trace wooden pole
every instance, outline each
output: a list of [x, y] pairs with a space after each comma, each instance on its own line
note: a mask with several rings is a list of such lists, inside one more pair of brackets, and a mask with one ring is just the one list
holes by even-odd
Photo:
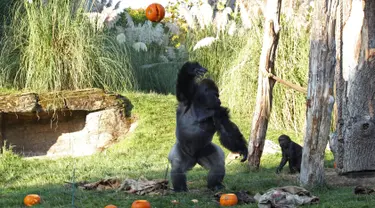
[[280, 25], [279, 21], [280, 17], [281, 0], [267, 0], [266, 18], [264, 28], [263, 46], [260, 58], [258, 81], [258, 85], [255, 110], [253, 117], [251, 132], [249, 140], [249, 148], [248, 163], [251, 169], [252, 168], [258, 169], [260, 165], [260, 159], [263, 151], [266, 133], [267, 131], [269, 118], [272, 107], [272, 90], [275, 83], [275, 80], [269, 77], [267, 73], [274, 73], [274, 65], [279, 37]]
[[271, 73], [263, 72], [264, 73], [270, 78], [271, 78], [276, 81], [280, 83], [297, 91], [302, 93], [307, 94], [307, 88], [305, 88], [290, 82], [282, 79]]
[[2, 153], [2, 148], [4, 144], [3, 129], [3, 114], [4, 113], [0, 112], [0, 146], [1, 144], [0, 149], [0, 153]]

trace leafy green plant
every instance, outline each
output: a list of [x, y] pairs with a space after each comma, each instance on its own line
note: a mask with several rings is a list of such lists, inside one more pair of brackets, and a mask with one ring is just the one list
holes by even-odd
[[145, 13], [145, 9], [142, 8], [136, 9], [127, 8], [122, 14], [121, 12], [119, 23], [121, 25], [126, 25], [127, 20], [126, 17], [126, 12], [129, 14], [136, 25], [139, 24], [143, 24], [147, 19]]
[[8, 181], [17, 179], [19, 177], [19, 173], [22, 172], [23, 165], [21, 157], [17, 155], [12, 152], [12, 146], [7, 146], [6, 141], [2, 147], [1, 146], [0, 163], [0, 183], [2, 183]]

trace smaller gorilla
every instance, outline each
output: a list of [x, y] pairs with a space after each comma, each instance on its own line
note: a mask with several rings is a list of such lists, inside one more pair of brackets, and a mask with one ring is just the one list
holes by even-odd
[[278, 139], [280, 146], [282, 150], [282, 159], [280, 163], [280, 164], [276, 170], [276, 173], [279, 174], [287, 162], [289, 162], [289, 165], [290, 173], [295, 173], [296, 171], [300, 172], [301, 167], [302, 153], [302, 147], [291, 140], [289, 136], [285, 135], [281, 135]]

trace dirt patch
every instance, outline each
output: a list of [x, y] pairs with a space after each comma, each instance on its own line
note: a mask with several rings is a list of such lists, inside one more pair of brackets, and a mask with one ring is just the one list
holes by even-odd
[[[332, 168], [326, 168], [325, 171], [325, 178], [327, 185], [332, 186], [340, 187], [351, 186], [367, 186], [370, 184], [375, 184], [375, 173], [373, 172], [361, 172], [344, 175], [340, 175]], [[299, 178], [299, 174], [289, 175], [291, 174], [282, 174], [284, 175], [279, 175], [283, 178], [294, 181], [298, 182]]]
[[367, 186], [370, 184], [375, 184], [375, 176], [374, 172], [361, 172], [343, 175], [341, 175], [337, 174], [333, 168], [329, 168], [331, 169], [326, 169], [326, 178], [327, 184], [334, 186], [355, 186], [359, 185], [363, 186]]

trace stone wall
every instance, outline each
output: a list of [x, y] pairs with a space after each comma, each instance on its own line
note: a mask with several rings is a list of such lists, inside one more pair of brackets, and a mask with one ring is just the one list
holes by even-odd
[[[131, 114], [132, 105], [128, 99], [118, 94], [109, 93], [96, 89], [89, 89], [85, 90], [70, 92], [59, 92], [59, 96], [50, 93], [38, 95], [34, 93], [15, 95], [0, 95], [0, 142], [6, 142], [7, 146], [12, 145], [13, 151], [24, 156], [39, 156], [43, 155], [52, 156], [78, 156], [89, 155], [102, 150], [125, 136], [128, 131], [133, 120]], [[52, 109], [54, 105], [56, 109]]]

